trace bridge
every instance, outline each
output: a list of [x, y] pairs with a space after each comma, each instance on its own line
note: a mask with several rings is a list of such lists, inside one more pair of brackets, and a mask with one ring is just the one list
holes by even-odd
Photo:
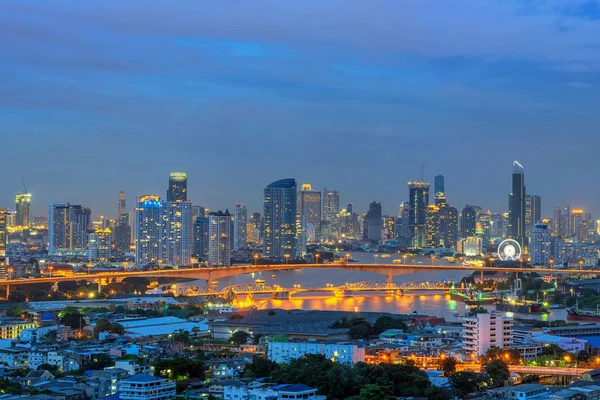
[[[586, 373], [587, 373], [593, 370], [589, 368], [554, 367], [538, 366], [508, 365], [509, 371], [522, 375], [554, 376], [559, 376], [579, 377]], [[482, 366], [479, 364], [459, 363], [457, 366], [457, 371], [462, 371], [481, 372]]]
[[[338, 297], [342, 297], [355, 292], [394, 292], [401, 295], [405, 291], [430, 291], [445, 292], [452, 289], [452, 285], [444, 282], [432, 282], [426, 281], [412, 282], [408, 282], [400, 284], [375, 281], [364, 281], [362, 282], [350, 283], [340, 286], [336, 286], [329, 284], [323, 287], [303, 287], [297, 284], [292, 288], [285, 288], [278, 285], [250, 284], [241, 284], [228, 286], [218, 291], [216, 291], [210, 287], [202, 290], [195, 290], [195, 287], [189, 287], [175, 288], [176, 294], [187, 296], [201, 296], [218, 295], [224, 297], [231, 292], [236, 295], [251, 294], [271, 294], [277, 298], [286, 298], [298, 293], [333, 293]], [[455, 290], [467, 290], [460, 288], [455, 288]]]
[[224, 267], [160, 269], [148, 271], [118, 271], [107, 273], [72, 275], [74, 276], [53, 276], [37, 278], [0, 280], [0, 285], [6, 286], [8, 290], [11, 285], [25, 285], [45, 283], [51, 284], [56, 288], [57, 283], [69, 281], [82, 281], [109, 282], [113, 280], [131, 277], [158, 278], [165, 277], [197, 279], [206, 281], [205, 287], [209, 287], [212, 281], [238, 275], [271, 271], [279, 271], [299, 269], [337, 269], [366, 272], [382, 275], [386, 277], [386, 282], [391, 284], [394, 276], [424, 272], [434, 273], [444, 271], [478, 271], [482, 273], [486, 271], [515, 273], [534, 272], [542, 274], [548, 274], [591, 275], [596, 276], [600, 274], [600, 270], [566, 269], [530, 268], [508, 267], [489, 267], [435, 264], [436, 260], [432, 260], [432, 265], [416, 264], [372, 264], [350, 263], [315, 264], [288, 264], [266, 265], [251, 265]]

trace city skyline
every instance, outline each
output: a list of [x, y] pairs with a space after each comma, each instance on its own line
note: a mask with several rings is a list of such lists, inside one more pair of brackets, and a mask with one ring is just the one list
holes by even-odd
[[445, 176], [448, 195], [459, 209], [468, 203], [499, 211], [506, 208], [505, 194], [511, 189], [506, 166], [516, 159], [528, 169], [528, 190], [543, 197], [545, 216], [556, 205], [571, 204], [600, 215], [600, 207], [592, 200], [600, 197], [594, 170], [588, 167], [600, 142], [596, 129], [600, 121], [594, 105], [599, 102], [598, 53], [592, 50], [598, 29], [598, 11], [579, 2], [486, 2], [474, 8], [459, 0], [448, 1], [435, 7], [445, 18], [438, 20], [427, 1], [408, 5], [382, 0], [377, 7], [355, 0], [326, 3], [311, 0], [289, 4], [261, 0], [236, 2], [233, 8], [222, 2], [166, 3], [147, 8], [140, 0], [126, 2], [77, 3], [76, 11], [68, 0], [47, 3], [25, 0], [17, 2], [1, 1], [3, 11], [0, 38], [6, 44], [1, 71], [6, 78], [0, 108], [0, 131], [5, 149], [4, 162], [13, 167], [0, 196], [0, 207], [11, 207], [24, 177], [32, 197], [32, 215], [40, 215], [50, 202], [63, 201], [89, 205], [97, 214], [113, 214], [114, 194], [124, 189], [131, 199], [149, 192], [163, 195], [167, 172], [181, 170], [190, 173], [189, 199], [214, 210], [244, 202], [251, 211], [260, 210], [260, 187], [284, 176], [320, 189], [331, 187], [340, 191], [343, 203], [354, 202], [356, 210], [364, 212], [372, 201], [381, 202], [386, 215], [407, 198], [405, 183], [412, 180], [423, 163], [429, 183], [437, 173]]

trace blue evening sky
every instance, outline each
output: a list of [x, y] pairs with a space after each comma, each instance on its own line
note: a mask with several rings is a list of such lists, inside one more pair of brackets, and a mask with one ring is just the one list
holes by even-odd
[[549, 216], [554, 206], [570, 203], [600, 215], [597, 154], [600, 150], [600, 8], [598, 1], [562, 0], [172, 0], [83, 1], [79, 0], [0, 0], [0, 133], [3, 162], [0, 207], [12, 207], [23, 177], [33, 195], [33, 215], [45, 215], [50, 201], [68, 201], [92, 207], [94, 214], [116, 215], [118, 190], [126, 190], [131, 207], [137, 194], [154, 193], [165, 196], [169, 170], [188, 170], [190, 199], [212, 209], [232, 208], [237, 201], [248, 204], [250, 211], [261, 211], [262, 187], [277, 179], [291, 177], [319, 188], [335, 188], [341, 191], [342, 203], [354, 202], [356, 211], [365, 211], [370, 200], [382, 201], [384, 214], [395, 214], [399, 203], [408, 199], [407, 184], [424, 164], [428, 182], [437, 174], [445, 175], [449, 202], [461, 209], [467, 203], [505, 213], [513, 159], [525, 165], [527, 191], [542, 196], [543, 212]]

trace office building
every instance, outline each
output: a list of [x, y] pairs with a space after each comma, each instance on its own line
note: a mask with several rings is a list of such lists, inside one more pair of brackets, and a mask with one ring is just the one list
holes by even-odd
[[7, 233], [7, 220], [8, 210], [0, 209], [0, 279], [7, 279], [7, 260], [6, 255]]
[[122, 254], [129, 251], [131, 246], [131, 227], [127, 224], [123, 223], [116, 226], [114, 230], [114, 235], [115, 249], [117, 253]]
[[323, 210], [322, 219], [330, 223], [334, 222], [334, 221], [340, 210], [340, 198], [338, 190], [329, 190], [325, 187], [323, 194]]
[[484, 355], [490, 347], [495, 347], [501, 349], [510, 348], [512, 344], [512, 319], [491, 311], [490, 313], [479, 313], [472, 317], [463, 317], [464, 335], [464, 349], [467, 354], [478, 356]]
[[263, 196], [264, 216], [264, 255], [268, 257], [283, 257], [287, 254], [293, 257], [297, 255], [296, 218], [297, 187], [295, 179], [283, 179], [269, 184], [264, 190]]
[[251, 243], [255, 246], [262, 246], [263, 242], [262, 237], [263, 239], [263, 219], [260, 213], [256, 212], [250, 216], [248, 223], [247, 234], [247, 242]]
[[398, 217], [396, 223], [396, 237], [400, 246], [407, 246], [411, 245], [411, 241], [410, 218], [410, 206], [408, 202], [403, 202], [399, 207], [398, 213]]
[[483, 239], [480, 237], [468, 237], [458, 240], [457, 248], [457, 252], [465, 256], [470, 257], [475, 257], [483, 255]]
[[110, 259], [111, 255], [111, 230], [107, 228], [102, 230], [97, 230], [93, 233], [89, 233], [88, 244], [88, 255], [89, 261], [106, 261]]
[[383, 230], [382, 234], [384, 240], [396, 240], [396, 217], [384, 216], [382, 218]]
[[87, 255], [87, 249], [88, 231], [90, 228], [91, 210], [79, 205], [73, 205], [67, 202], [62, 203], [51, 203], [49, 207], [49, 255], [78, 256], [83, 256]]
[[187, 201], [187, 172], [170, 172], [169, 179], [169, 187], [167, 193], [167, 202], [183, 202]]
[[234, 212], [234, 243], [233, 250], [236, 251], [247, 248], [247, 207], [243, 204], [236, 204]]
[[426, 224], [425, 217], [426, 208], [429, 204], [429, 192], [430, 184], [423, 182], [409, 182], [409, 223], [412, 242], [412, 247], [417, 248], [425, 248]]
[[231, 214], [227, 211], [223, 212], [220, 211], [216, 212], [212, 212], [209, 216], [209, 243], [208, 262], [210, 266], [221, 267], [227, 267], [231, 265], [231, 239], [232, 233]]
[[458, 233], [458, 210], [454, 207], [449, 206], [447, 203], [442, 203], [439, 207], [439, 223], [438, 227], [439, 233], [440, 246], [446, 248], [453, 249], [457, 249]]
[[477, 214], [477, 210], [476, 206], [466, 205], [462, 212], [461, 221], [461, 237], [465, 238], [472, 237], [476, 235], [477, 221], [478, 217]]
[[512, 182], [512, 191], [509, 197], [509, 210], [508, 233], [509, 237], [520, 243], [523, 248], [527, 248], [526, 231], [526, 200], [525, 175], [523, 166], [518, 161], [514, 161], [513, 165]]
[[529, 202], [530, 206], [531, 224], [532, 226], [542, 221], [541, 208], [541, 196], [537, 195], [531, 195], [529, 196], [530, 200]]
[[363, 238], [372, 242], [376, 243], [380, 243], [382, 239], [382, 210], [381, 203], [373, 202], [369, 205], [369, 209], [365, 216], [363, 224]]
[[439, 230], [440, 214], [440, 207], [436, 205], [428, 205], [426, 208], [426, 229], [425, 248], [435, 248], [439, 247], [440, 243], [440, 234]]
[[196, 218], [194, 225], [194, 255], [204, 260], [208, 260], [209, 247], [210, 243], [209, 238], [209, 218], [201, 216]]
[[167, 201], [163, 205], [162, 209], [164, 213], [163, 221], [164, 227], [164, 245], [165, 253], [162, 262], [167, 265], [184, 266], [191, 265], [191, 260], [193, 241], [192, 206], [191, 202], [187, 201], [179, 201], [171, 202]]
[[159, 377], [143, 374], [138, 374], [125, 379], [121, 380], [119, 384], [119, 398], [122, 400], [173, 400], [176, 396], [176, 382], [171, 382]]
[[164, 255], [164, 227], [163, 220], [164, 216], [163, 207], [163, 203], [159, 197], [154, 195], [147, 195], [140, 197], [137, 202], [135, 222], [136, 263], [140, 265], [152, 264], [155, 265], [162, 263]]
[[552, 256], [552, 238], [548, 224], [543, 223], [539, 223], [534, 225], [531, 232], [530, 246], [529, 247], [531, 262], [534, 265], [548, 265]]
[[435, 205], [439, 206], [446, 203], [445, 182], [444, 176], [443, 175], [439, 175], [434, 177], [434, 188], [435, 190], [434, 195]]
[[30, 210], [31, 194], [27, 193], [16, 194], [16, 216], [15, 225], [21, 227], [29, 227], [31, 220], [30, 214]]
[[297, 215], [304, 215], [306, 220], [307, 233], [307, 241], [311, 242], [315, 242], [320, 239], [321, 221], [321, 192], [312, 189], [311, 185], [307, 183], [302, 185], [301, 189], [298, 193], [297, 200]]

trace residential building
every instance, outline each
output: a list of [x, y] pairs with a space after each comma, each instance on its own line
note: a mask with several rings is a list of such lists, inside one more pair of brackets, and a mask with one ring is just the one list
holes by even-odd
[[461, 238], [473, 237], [475, 236], [478, 216], [478, 206], [466, 205], [462, 211], [461, 222]]
[[440, 207], [437, 205], [428, 205], [426, 208], [426, 230], [425, 247], [430, 248], [435, 248], [439, 247], [440, 243], [440, 231], [439, 227], [440, 219]]
[[443, 175], [439, 175], [434, 177], [434, 187], [435, 191], [434, 194], [435, 205], [440, 206], [446, 203], [445, 182], [444, 176]]
[[67, 202], [62, 203], [51, 203], [49, 207], [49, 255], [62, 255], [85, 256], [87, 251], [88, 231], [90, 227], [91, 210], [79, 205], [73, 205]]
[[167, 193], [167, 202], [187, 202], [187, 172], [170, 172], [169, 179], [169, 187]]
[[450, 206], [446, 203], [444, 203], [440, 206], [439, 217], [439, 231], [440, 245], [443, 247], [453, 249], [457, 249], [458, 233], [458, 210], [454, 207]]
[[232, 232], [231, 215], [227, 209], [225, 212], [220, 211], [211, 213], [209, 217], [209, 244], [208, 261], [210, 266], [231, 266], [231, 238]]
[[340, 198], [339, 191], [335, 190], [329, 190], [325, 187], [323, 194], [323, 206], [322, 219], [330, 223], [334, 221], [340, 210]]
[[15, 225], [22, 227], [29, 227], [31, 221], [30, 212], [31, 194], [26, 192], [16, 195], [16, 214]]
[[162, 209], [164, 213], [163, 221], [164, 225], [164, 247], [165, 251], [163, 263], [168, 265], [185, 266], [191, 265], [191, 261], [193, 241], [192, 208], [192, 203], [185, 200], [171, 202], [169, 201], [164, 203]]
[[548, 265], [552, 256], [552, 238], [548, 224], [542, 223], [536, 223], [531, 231], [531, 235], [529, 249], [532, 265]]
[[382, 210], [381, 203], [373, 202], [369, 205], [369, 209], [365, 217], [364, 225], [366, 229], [365, 229], [363, 233], [363, 237], [368, 240], [375, 243], [380, 243], [382, 239]]
[[269, 184], [264, 190], [263, 196], [264, 216], [264, 255], [268, 257], [276, 257], [281, 258], [285, 255], [295, 256], [298, 255], [296, 228], [296, 219], [297, 186], [295, 179], [283, 179]]
[[195, 219], [194, 225], [194, 242], [193, 253], [200, 258], [206, 260], [208, 259], [209, 249], [210, 245], [209, 226], [209, 218], [200, 216]]
[[111, 256], [111, 230], [108, 228], [104, 229], [98, 229], [93, 233], [89, 233], [88, 244], [88, 255], [89, 261], [107, 261]]
[[364, 362], [365, 356], [365, 348], [356, 344], [343, 342], [337, 343], [315, 342], [297, 342], [271, 341], [268, 345], [268, 359], [278, 363], [288, 363], [293, 360], [308, 354], [322, 354], [327, 358], [335, 362], [346, 363], [351, 363]]
[[512, 343], [512, 319], [492, 311], [491, 313], [479, 313], [471, 317], [464, 317], [464, 349], [466, 353], [480, 356], [485, 354], [490, 347], [494, 347], [502, 349], [511, 347]]
[[234, 229], [233, 233], [234, 243], [233, 250], [236, 251], [247, 248], [247, 207], [243, 204], [236, 204], [234, 212]]
[[14, 318], [0, 318], [0, 339], [14, 339], [18, 338], [23, 330], [37, 327], [37, 323], [27, 321], [22, 319]]
[[297, 211], [298, 215], [304, 215], [306, 224], [307, 240], [309, 242], [315, 242], [320, 240], [321, 222], [321, 192], [312, 189], [312, 185], [306, 183], [301, 186], [301, 190], [297, 193]]
[[409, 182], [409, 224], [412, 241], [412, 247], [417, 248], [425, 248], [426, 228], [426, 208], [429, 204], [429, 183], [421, 182]]
[[159, 197], [154, 195], [146, 195], [139, 198], [137, 202], [135, 222], [136, 260], [137, 265], [154, 264], [162, 263], [164, 255], [164, 227], [163, 220], [164, 216], [163, 207], [163, 203]]
[[457, 252], [464, 255], [468, 257], [473, 257], [480, 256], [483, 252], [483, 241], [481, 237], [467, 237], [465, 238], [461, 238], [458, 242], [457, 248]]
[[175, 382], [169, 382], [162, 378], [144, 374], [138, 374], [123, 380], [119, 383], [120, 399], [125, 400], [167, 400], [174, 399], [176, 394], [176, 386]]
[[512, 191], [509, 197], [509, 220], [508, 231], [509, 237], [520, 243], [523, 248], [527, 248], [526, 231], [526, 193], [524, 168], [518, 161], [514, 161], [513, 165], [512, 182]]

